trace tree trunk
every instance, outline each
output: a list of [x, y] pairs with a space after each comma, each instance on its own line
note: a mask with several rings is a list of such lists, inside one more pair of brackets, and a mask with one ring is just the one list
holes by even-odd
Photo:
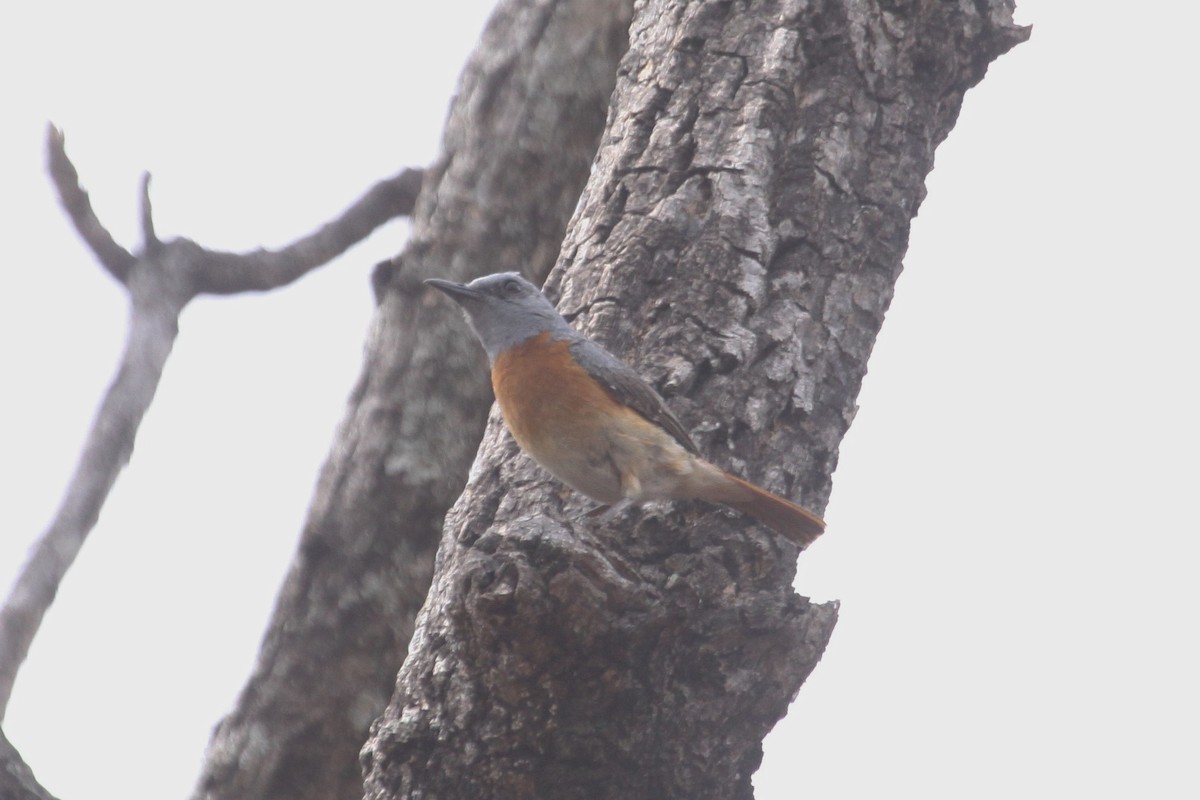
[[[663, 392], [710, 460], [819, 511], [828, 499], [838, 446], [854, 415], [857, 392], [894, 286], [936, 146], [952, 128], [965, 92], [982, 78], [989, 62], [1028, 35], [1011, 23], [1012, 1], [941, 2], [649, 0], [638, 6], [596, 165], [549, 283], [568, 319], [634, 365]], [[363, 753], [369, 798], [748, 798], [762, 743], [820, 657], [835, 622], [836, 605], [814, 605], [791, 591], [797, 549], [747, 520], [698, 503], [655, 504], [601, 527], [578, 516], [587, 506], [523, 457], [493, 416], [466, 490], [447, 519], [432, 586], [393, 697]], [[435, 334], [469, 340], [465, 325], [456, 322]]]
[[40, 785], [20, 755], [0, 729], [0, 800], [57, 800]]
[[359, 798], [363, 793], [358, 754], [371, 722], [385, 707], [431, 577], [434, 554], [445, 511], [462, 490], [492, 399], [476, 346], [458, 335], [459, 313], [425, 297], [420, 279], [438, 275], [463, 280], [496, 270], [520, 270], [539, 282], [549, 270], [594, 156], [620, 56], [625, 51], [632, 0], [508, 0], [496, 10], [465, 72], [447, 123], [443, 155], [426, 176], [406, 252], [377, 272], [378, 310], [361, 377], [316, 491], [297, 555], [280, 596], [254, 671], [235, 708], [214, 732], [195, 798]]

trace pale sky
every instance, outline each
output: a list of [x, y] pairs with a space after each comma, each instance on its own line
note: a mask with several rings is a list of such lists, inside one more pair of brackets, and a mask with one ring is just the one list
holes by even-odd
[[[1200, 451], [1196, 342], [1198, 170], [1194, 34], [1200, 15], [1190, 4], [1025, 0], [1017, 20], [1035, 25], [1033, 39], [1001, 58], [968, 97], [957, 127], [943, 145], [834, 481], [826, 535], [801, 558], [798, 592], [841, 602], [841, 620], [825, 657], [771, 738], [756, 783], [760, 799], [1200, 797], [1200, 668], [1196, 452]], [[335, 215], [377, 179], [433, 158], [453, 84], [491, 5], [348, 2], [318, 12], [289, 4], [85, 2], [15, 5], [0, 28], [0, 236], [8, 267], [0, 304], [0, 354], [5, 388], [0, 437], [0, 587], [4, 587], [52, 514], [124, 341], [125, 298], [70, 230], [43, 173], [44, 125], [57, 123], [101, 218], [123, 244], [135, 246], [138, 175], [151, 170], [158, 232], [231, 251], [283, 245]], [[406, 228], [397, 223], [297, 285], [265, 295], [196, 301], [184, 314], [179, 339], [132, 459], [48, 616], [16, 688], [4, 729], [45, 785], [63, 798], [165, 799], [189, 794], [210, 732], [242, 687], [359, 364], [371, 308], [370, 266], [402, 248]]]

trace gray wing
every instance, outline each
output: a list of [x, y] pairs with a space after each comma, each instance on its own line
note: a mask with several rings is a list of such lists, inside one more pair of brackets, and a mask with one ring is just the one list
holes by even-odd
[[598, 345], [581, 337], [570, 344], [571, 354], [579, 364], [617, 399], [669, 433], [688, 451], [698, 455], [698, 448], [682, 424], [670, 410], [661, 396], [632, 369]]

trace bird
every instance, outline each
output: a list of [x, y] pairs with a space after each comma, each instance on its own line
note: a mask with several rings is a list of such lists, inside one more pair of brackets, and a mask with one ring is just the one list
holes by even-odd
[[580, 493], [608, 507], [605, 518], [632, 504], [650, 501], [695, 499], [729, 506], [753, 518], [804, 549], [824, 531], [825, 522], [814, 513], [730, 473], [702, 458], [694, 440], [657, 391], [629, 366], [571, 326], [539, 288], [515, 271], [482, 276], [466, 284], [433, 278], [424, 282], [456, 301], [488, 356], [493, 389], [504, 421], [519, 446], [555, 478]]

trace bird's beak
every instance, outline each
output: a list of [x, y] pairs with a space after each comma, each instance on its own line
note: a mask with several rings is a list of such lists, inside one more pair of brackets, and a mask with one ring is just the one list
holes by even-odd
[[427, 279], [423, 282], [433, 287], [446, 294], [457, 302], [461, 302], [468, 299], [477, 299], [478, 293], [467, 285], [439, 279]]

